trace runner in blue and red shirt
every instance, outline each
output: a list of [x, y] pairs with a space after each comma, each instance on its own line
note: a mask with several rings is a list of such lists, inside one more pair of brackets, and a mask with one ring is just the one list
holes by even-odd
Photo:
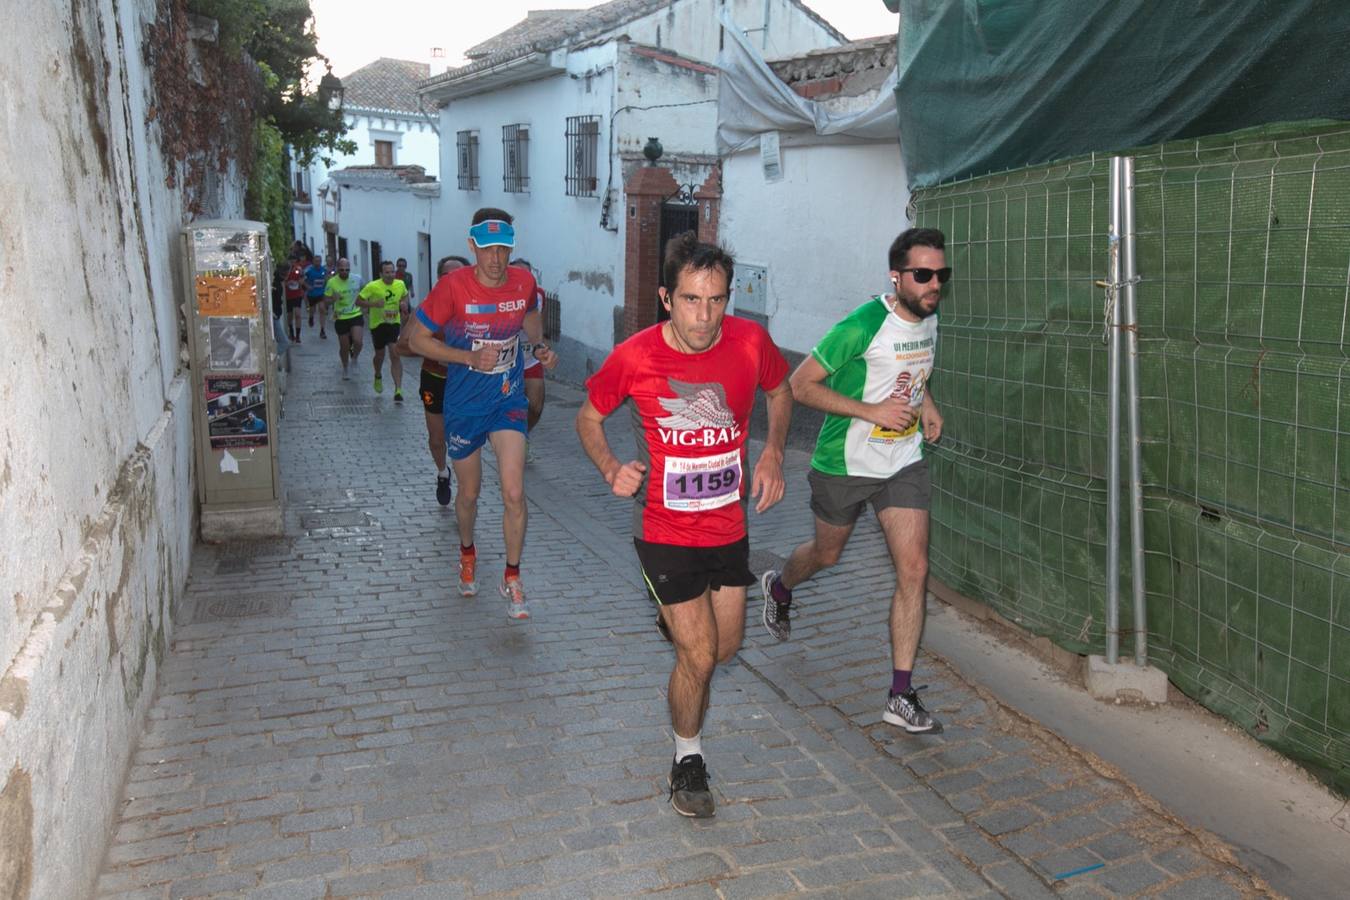
[[508, 601], [508, 617], [518, 620], [530, 618], [520, 570], [527, 516], [524, 489], [525, 444], [527, 408], [523, 387], [523, 356], [520, 335], [523, 329], [530, 343], [528, 350], [548, 369], [557, 365], [557, 356], [542, 340], [542, 321], [536, 302], [536, 282], [528, 271], [507, 265], [515, 234], [511, 215], [499, 209], [485, 208], [475, 212], [469, 232], [469, 247], [475, 257], [474, 267], [458, 269], [439, 280], [417, 310], [408, 344], [415, 354], [447, 365], [443, 412], [447, 451], [460, 487], [454, 503], [461, 543], [459, 592], [466, 597], [477, 593], [474, 529], [482, 477], [481, 448], [490, 442], [497, 457], [502, 496], [506, 567], [498, 592]]
[[[659, 292], [671, 319], [642, 331], [617, 346], [587, 384], [588, 397], [576, 421], [583, 448], [618, 496], [635, 496], [634, 541], [646, 585], [677, 653], [667, 692], [676, 748], [669, 781], [671, 804], [680, 815], [704, 818], [715, 814], [700, 740], [715, 665], [732, 659], [742, 643], [747, 587], [756, 580], [749, 569], [746, 512], [749, 498], [757, 498], [756, 512], [763, 512], [783, 497], [782, 459], [792, 405], [787, 363], [765, 330], [753, 322], [725, 315], [735, 261], [719, 246], [698, 242], [692, 231], [669, 241], [664, 262], [665, 283], [674, 287]], [[602, 421], [629, 399], [641, 423], [637, 458], [624, 464], [610, 451]], [[768, 435], [747, 490], [749, 420], [757, 389], [767, 394]]]

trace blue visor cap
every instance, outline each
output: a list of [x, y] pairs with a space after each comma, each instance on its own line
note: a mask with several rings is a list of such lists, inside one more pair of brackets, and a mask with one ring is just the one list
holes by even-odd
[[469, 231], [469, 235], [475, 245], [480, 248], [495, 246], [515, 247], [514, 230], [512, 225], [504, 221], [493, 219], [489, 219], [472, 226]]

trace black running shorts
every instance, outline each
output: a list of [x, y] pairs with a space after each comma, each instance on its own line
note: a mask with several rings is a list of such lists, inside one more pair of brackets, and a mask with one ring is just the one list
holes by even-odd
[[348, 334], [354, 328], [359, 328], [364, 327], [364, 317], [359, 315], [335, 320], [335, 333], [340, 336]]
[[690, 547], [650, 542], [635, 538], [634, 542], [645, 582], [651, 598], [659, 605], [677, 604], [701, 597], [709, 588], [716, 590], [726, 587], [744, 587], [755, 583], [756, 579], [749, 567], [747, 536], [734, 543], [715, 547]]
[[444, 396], [447, 380], [445, 376], [436, 375], [423, 366], [421, 370], [419, 392], [426, 413], [430, 415], [443, 415]]
[[380, 350], [389, 345], [396, 343], [400, 335], [400, 325], [392, 322], [384, 322], [371, 329], [371, 335], [374, 348]]

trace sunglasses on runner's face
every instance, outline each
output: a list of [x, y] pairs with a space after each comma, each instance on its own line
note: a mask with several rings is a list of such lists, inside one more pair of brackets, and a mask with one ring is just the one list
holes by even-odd
[[926, 284], [936, 275], [939, 284], [945, 284], [950, 278], [953, 271], [951, 267], [946, 267], [938, 269], [924, 268], [902, 268], [897, 271], [913, 273], [914, 282], [921, 284]]

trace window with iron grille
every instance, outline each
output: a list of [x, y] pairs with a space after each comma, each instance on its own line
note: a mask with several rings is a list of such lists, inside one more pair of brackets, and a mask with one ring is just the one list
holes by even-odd
[[479, 137], [477, 131], [465, 131], [457, 132], [458, 186], [460, 190], [479, 190], [479, 168], [478, 164], [479, 146]]
[[566, 177], [566, 194], [570, 196], [596, 196], [598, 189], [597, 168], [600, 116], [576, 116], [567, 118], [567, 129], [566, 133], [568, 170]]
[[529, 132], [528, 125], [523, 124], [503, 125], [503, 169], [504, 191], [509, 192], [526, 192], [529, 188], [528, 165], [528, 150]]

